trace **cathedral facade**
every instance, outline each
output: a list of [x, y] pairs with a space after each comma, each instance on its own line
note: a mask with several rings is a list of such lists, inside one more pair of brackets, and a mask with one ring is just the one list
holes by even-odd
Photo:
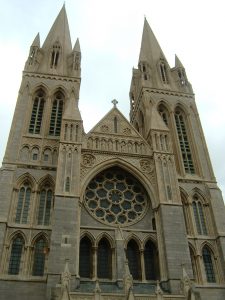
[[130, 121], [117, 109], [117, 101], [113, 100], [112, 108], [89, 132], [85, 134], [78, 103], [81, 78], [81, 51], [78, 39], [72, 48], [66, 11], [64, 5], [41, 47], [38, 34], [33, 42], [25, 66], [7, 146], [0, 175], [0, 299], [15, 300], [90, 300], [164, 300], [182, 300], [186, 299], [219, 300], [225, 299], [225, 212], [223, 200], [214, 175], [195, 102], [194, 94], [183, 65], [176, 55], [174, 68], [170, 67], [146, 19], [144, 25], [138, 67], [133, 69], [130, 91]]

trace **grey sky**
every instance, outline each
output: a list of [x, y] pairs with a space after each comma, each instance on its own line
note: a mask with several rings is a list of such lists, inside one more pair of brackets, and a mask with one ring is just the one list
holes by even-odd
[[[214, 169], [220, 187], [225, 195], [225, 170], [223, 157], [225, 150], [225, 119], [224, 115], [225, 101], [223, 93], [225, 62], [223, 57], [225, 52], [224, 32], [225, 24], [223, 0], [210, 1], [153, 0], [66, 0], [66, 7], [73, 44], [79, 36], [82, 54], [82, 81], [80, 95], [80, 108], [84, 122], [85, 130], [89, 131], [112, 106], [111, 101], [115, 97], [119, 102], [118, 107], [128, 119], [129, 113], [129, 90], [132, 68], [137, 66], [143, 26], [145, 15], [156, 36], [172, 68], [174, 64], [174, 56], [176, 52], [186, 69], [186, 72], [196, 95], [196, 101]], [[29, 52], [30, 45], [39, 31], [42, 44], [64, 2], [60, 0], [40, 0], [36, 1], [24, 0], [14, 0], [6, 1], [0, 0], [0, 31], [1, 95], [0, 128], [1, 137], [0, 150], [0, 160], [2, 161], [14, 109], [21, 80], [22, 71]]]

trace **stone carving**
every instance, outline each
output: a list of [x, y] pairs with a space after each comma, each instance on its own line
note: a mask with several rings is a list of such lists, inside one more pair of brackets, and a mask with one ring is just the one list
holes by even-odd
[[109, 127], [106, 125], [102, 125], [101, 127], [101, 131], [104, 132], [108, 132], [109, 131]]
[[127, 135], [131, 135], [131, 129], [129, 128], [124, 128], [123, 131], [124, 134]]
[[94, 156], [91, 154], [83, 154], [82, 159], [82, 164], [86, 167], [92, 167], [94, 164], [96, 159], [95, 156]]
[[154, 167], [151, 161], [146, 159], [142, 159], [141, 161], [140, 159], [140, 166], [142, 171], [146, 173], [151, 173], [154, 169]]

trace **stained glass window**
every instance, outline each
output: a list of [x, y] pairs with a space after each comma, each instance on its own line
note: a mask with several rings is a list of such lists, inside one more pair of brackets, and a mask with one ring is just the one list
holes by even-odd
[[25, 184], [24, 186], [20, 188], [18, 195], [17, 209], [16, 210], [15, 222], [18, 223], [26, 224], [28, 219], [28, 214], [30, 205], [31, 191], [31, 187], [30, 189], [29, 185]]
[[202, 252], [204, 265], [205, 266], [205, 270], [207, 281], [208, 282], [216, 282], [215, 274], [213, 264], [212, 256], [211, 252], [208, 248], [206, 245], [203, 249], [203, 254]]
[[130, 272], [133, 277], [134, 280], [140, 280], [141, 278], [140, 258], [140, 255], [137, 243], [134, 240], [130, 240], [127, 246], [127, 256], [129, 268]]
[[154, 244], [150, 241], [148, 241], [145, 245], [144, 252], [145, 270], [145, 274], [146, 280], [156, 280], [157, 278], [157, 257], [156, 248]]
[[52, 208], [53, 196], [52, 190], [47, 186], [41, 190], [39, 200], [38, 220], [38, 225], [49, 225], [50, 221], [51, 209]]

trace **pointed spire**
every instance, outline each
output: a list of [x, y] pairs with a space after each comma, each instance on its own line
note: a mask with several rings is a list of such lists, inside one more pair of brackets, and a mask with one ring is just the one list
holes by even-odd
[[165, 60], [165, 57], [157, 40], [146, 18], [145, 17], [144, 24], [144, 25], [142, 37], [141, 48], [139, 57], [139, 61], [146, 61], [150, 63], [152, 63], [159, 60], [160, 58], [164, 58]]
[[77, 38], [76, 42], [73, 49], [73, 52], [81, 52], [80, 47], [79, 38]]
[[43, 45], [43, 49], [47, 49], [51, 47], [55, 42], [59, 42], [60, 43], [62, 47], [64, 52], [67, 54], [71, 53], [72, 49], [71, 40], [70, 35], [68, 21], [65, 6], [65, 4], [64, 4], [55, 21], [51, 28], [45, 41]]
[[40, 48], [40, 37], [39, 33], [38, 33], [33, 41], [32, 45], [30, 46], [32, 47], [36, 47]]
[[176, 54], [175, 55], [175, 68], [184, 68], [183, 65]]

